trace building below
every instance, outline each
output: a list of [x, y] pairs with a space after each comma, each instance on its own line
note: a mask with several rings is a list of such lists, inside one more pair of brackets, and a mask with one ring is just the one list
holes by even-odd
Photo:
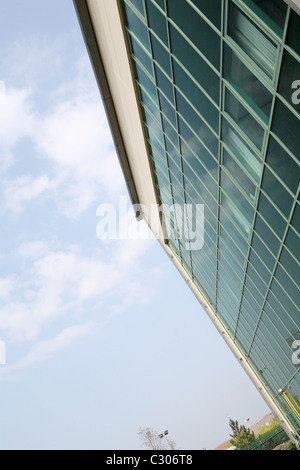
[[163, 247], [291, 439], [297, 444], [300, 439], [300, 381], [299, 244], [300, 222], [299, 198], [300, 122], [300, 1], [293, 0], [74, 0], [77, 12], [111, 127], [124, 175], [132, 201]]

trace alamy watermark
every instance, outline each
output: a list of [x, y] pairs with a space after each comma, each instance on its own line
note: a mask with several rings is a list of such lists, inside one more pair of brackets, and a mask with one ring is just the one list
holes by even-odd
[[0, 105], [4, 105], [6, 102], [6, 86], [4, 81], [0, 80]]
[[[201, 250], [204, 244], [204, 204], [175, 204], [171, 206], [164, 204], [160, 205], [154, 204], [149, 208], [143, 205], [136, 204], [128, 207], [128, 201], [126, 197], [120, 197], [118, 207], [111, 204], [102, 204], [97, 208], [96, 215], [101, 218], [97, 225], [96, 233], [98, 238], [102, 240], [109, 239], [145, 239], [162, 237], [167, 240], [174, 239], [179, 240], [187, 251]], [[160, 215], [163, 229], [162, 233], [156, 233], [150, 232], [146, 224], [138, 225], [135, 219], [145, 219], [151, 228], [153, 221], [157, 220], [158, 214]]]
[[294, 365], [300, 365], [300, 340], [295, 340], [292, 344], [292, 349], [295, 350], [293, 354], [292, 355], [292, 361]]
[[296, 105], [300, 104], [300, 80], [294, 80], [291, 86], [292, 89], [296, 89], [297, 90], [293, 92], [291, 98], [293, 104]]

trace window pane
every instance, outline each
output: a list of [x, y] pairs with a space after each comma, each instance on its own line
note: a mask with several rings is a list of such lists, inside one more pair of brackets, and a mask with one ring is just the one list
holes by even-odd
[[218, 149], [219, 145], [216, 137], [207, 125], [203, 120], [181, 94], [176, 89], [176, 95], [177, 109], [178, 111], [193, 130], [195, 133], [208, 148], [217, 159], [218, 157]]
[[254, 118], [236, 98], [226, 88], [225, 101], [225, 109], [232, 118], [238, 125], [251, 141], [255, 144], [258, 149], [261, 149], [264, 135], [264, 130], [258, 123]]
[[[278, 253], [281, 244], [277, 238], [271, 230], [259, 215], [257, 215], [255, 225], [255, 231], [267, 246], [274, 256], [276, 257]], [[254, 240], [253, 238], [252, 244], [254, 247]], [[264, 255], [259, 253], [262, 258], [263, 256]], [[269, 267], [270, 271], [273, 268]]]
[[221, 186], [225, 191], [235, 205], [244, 216], [251, 225], [252, 223], [254, 213], [254, 209], [241, 193], [237, 187], [226, 173], [222, 170], [221, 177]]
[[299, 39], [300, 23], [300, 17], [295, 11], [291, 10], [289, 25], [288, 30], [286, 43], [292, 48], [294, 49], [294, 51], [300, 55], [300, 43]]
[[170, 18], [175, 22], [183, 32], [201, 52], [203, 52], [209, 61], [219, 70], [220, 66], [220, 38], [214, 31], [195, 11], [186, 1], [184, 5], [184, 15], [183, 10], [182, 0], [168, 0], [167, 5]]
[[234, 130], [227, 120], [223, 119], [222, 134], [223, 141], [225, 142], [234, 154], [243, 167], [252, 177], [258, 183], [260, 180], [262, 169], [262, 163], [260, 159], [254, 153], [244, 141], [240, 135]]
[[127, 24], [131, 30], [133, 30], [138, 39], [149, 52], [150, 54], [150, 43], [147, 29], [145, 25], [133, 11], [126, 3], [124, 3], [124, 7], [126, 12], [126, 16]]
[[294, 199], [280, 183], [279, 181], [268, 168], [265, 168], [262, 184], [262, 188], [264, 191], [272, 200], [285, 216], [288, 220], [290, 213]]
[[249, 237], [250, 233], [250, 225], [249, 223], [238, 209], [228, 197], [223, 193], [222, 194], [222, 205], [227, 211], [230, 215], [230, 216], [244, 233], [247, 238]]
[[289, 188], [292, 192], [296, 193], [300, 177], [300, 168], [290, 155], [286, 153], [279, 143], [272, 137], [270, 139], [266, 160], [267, 164], [274, 170], [281, 179]]
[[213, 99], [219, 105], [219, 94], [220, 82], [219, 78], [213, 70], [201, 57], [196, 51], [183, 37], [171, 24], [170, 26], [171, 50], [174, 55]]
[[264, 218], [278, 236], [282, 239], [286, 227], [286, 223], [279, 213], [275, 208], [264, 195], [265, 194], [261, 193], [258, 208], [259, 213], [263, 215]]
[[287, 8], [286, 3], [282, 0], [250, 0], [251, 3], [255, 4], [256, 8], [254, 12], [258, 14], [274, 31], [278, 33], [278, 28], [276, 28], [276, 24], [280, 28], [281, 34], [284, 27], [285, 19]]
[[258, 114], [265, 118], [269, 118], [272, 100], [272, 95], [254, 74], [244, 64], [232, 50], [229, 46], [225, 45], [224, 73], [225, 77], [234, 87], [240, 94], [252, 107]]
[[275, 44], [230, 0], [229, 18], [228, 23], [228, 33], [256, 64], [260, 66], [265, 73], [270, 77], [273, 77], [275, 62], [276, 62], [277, 48]]
[[207, 1], [209, 0], [191, 0], [218, 29], [220, 29], [221, 23], [221, 13], [222, 9], [221, 4], [221, 0]]
[[275, 109], [272, 129], [281, 140], [300, 161], [300, 120], [277, 98]]
[[170, 77], [172, 76], [171, 71], [170, 57], [169, 53], [155, 37], [152, 33], [151, 36], [151, 40], [152, 44], [153, 56], [154, 58], [168, 75]]
[[209, 171], [212, 176], [217, 180], [218, 176], [218, 164], [217, 162], [203, 145], [197, 137], [179, 116], [179, 125], [180, 133], [184, 139], [193, 152], [197, 155], [199, 159], [205, 166]]
[[168, 42], [167, 25], [166, 18], [154, 5], [151, 1], [152, 0], [146, 0], [146, 4], [148, 15], [150, 28], [152, 29], [163, 42], [168, 48]]
[[188, 75], [184, 71], [175, 60], [173, 62], [175, 78], [175, 83], [187, 98], [199, 112], [211, 127], [217, 132], [219, 131], [219, 114], [218, 110]]
[[223, 165], [229, 172], [233, 177], [236, 182], [244, 191], [248, 193], [249, 197], [254, 201], [255, 199], [256, 187], [255, 185], [246, 174], [242, 168], [228, 152], [224, 149], [223, 158]]

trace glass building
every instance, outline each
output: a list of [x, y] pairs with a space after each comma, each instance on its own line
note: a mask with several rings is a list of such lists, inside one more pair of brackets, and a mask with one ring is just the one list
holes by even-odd
[[[155, 235], [160, 227], [163, 234], [157, 237], [236, 356], [291, 438], [298, 444], [300, 437], [300, 366], [299, 255], [300, 213], [299, 206], [300, 102], [300, 2], [276, 0], [75, 0], [76, 8], [106, 109], [127, 184], [133, 203], [148, 206], [155, 201], [160, 207], [156, 220], [146, 220]], [[189, 237], [183, 238], [178, 212], [166, 210], [171, 207], [197, 206], [204, 204], [204, 242], [199, 249], [193, 249]], [[195, 212], [187, 213], [189, 230], [196, 236], [201, 227], [197, 223]], [[168, 238], [164, 233], [163, 220], [168, 222]]]

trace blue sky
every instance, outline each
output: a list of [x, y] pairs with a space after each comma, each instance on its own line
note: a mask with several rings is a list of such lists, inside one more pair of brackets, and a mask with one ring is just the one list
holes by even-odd
[[179, 449], [214, 448], [229, 437], [228, 415], [241, 421], [250, 416], [252, 425], [270, 411], [215, 329], [178, 273], [155, 240], [99, 240], [96, 235], [97, 207], [104, 203], [117, 204], [120, 195], [128, 197], [102, 105], [71, 0], [0, 0], [0, 80], [5, 83], [6, 99], [0, 106], [0, 222], [0, 340], [6, 343], [6, 364], [0, 367], [0, 449], [139, 449], [138, 427], [149, 426], [160, 432], [167, 429]]

